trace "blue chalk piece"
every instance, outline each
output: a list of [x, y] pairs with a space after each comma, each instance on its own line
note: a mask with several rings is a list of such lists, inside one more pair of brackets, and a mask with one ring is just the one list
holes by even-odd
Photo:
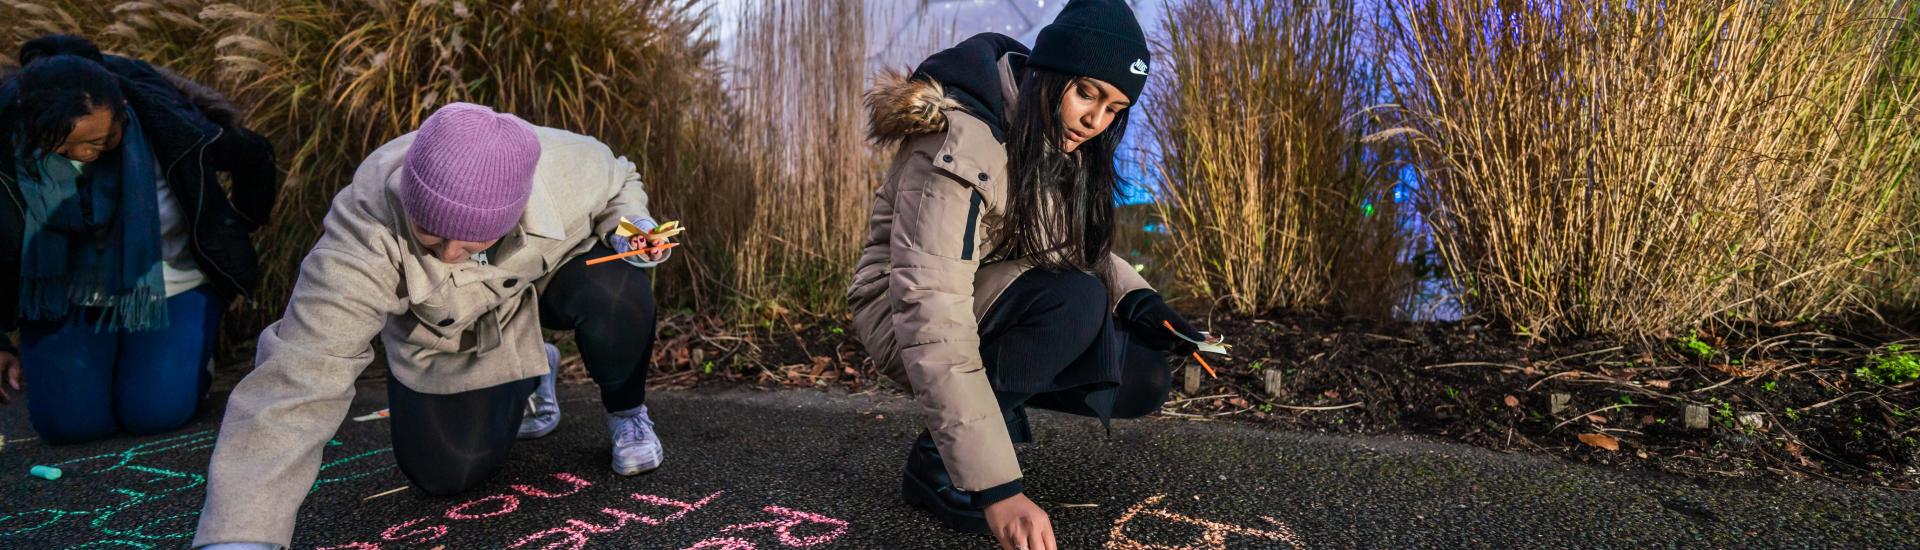
[[48, 480], [57, 480], [62, 476], [62, 472], [59, 468], [48, 466], [36, 465], [31, 468], [31, 475]]

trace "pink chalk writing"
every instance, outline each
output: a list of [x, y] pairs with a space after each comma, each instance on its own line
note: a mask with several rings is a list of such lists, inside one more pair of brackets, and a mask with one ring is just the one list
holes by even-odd
[[[447, 533], [449, 527], [445, 525], [434, 525], [415, 530], [402, 532], [401, 530], [409, 528], [417, 524], [433, 520], [434, 518], [420, 518], [395, 525], [382, 532], [382, 539], [386, 541], [420, 543], [430, 541], [439, 538]], [[425, 537], [410, 541], [406, 540], [417, 535], [426, 535]]]
[[[509, 485], [511, 490], [455, 504], [436, 515], [421, 517], [395, 524], [380, 532], [379, 541], [339, 544], [326, 550], [382, 550], [382, 543], [410, 546], [428, 543], [446, 544], [445, 538], [458, 530], [473, 531], [465, 525], [482, 525], [474, 521], [494, 519], [538, 509], [537, 501], [573, 497], [592, 487], [593, 483], [569, 473], [555, 473], [550, 476], [559, 483], [545, 482], [541, 488], [528, 484]], [[703, 513], [726, 492], [716, 491], [692, 502], [651, 494], [629, 494], [630, 502], [602, 507], [588, 517], [566, 518], [553, 527], [519, 538], [507, 546], [514, 549], [580, 550], [600, 536], [639, 526], [660, 526], [678, 521], [695, 513]], [[851, 530], [851, 522], [815, 513], [771, 505], [758, 508], [765, 515], [730, 525], [691, 546], [687, 550], [758, 550], [755, 540], [776, 539], [782, 548], [812, 548], [839, 540]]]
[[513, 543], [509, 548], [519, 548], [547, 538], [559, 538], [539, 548], [543, 550], [579, 550], [589, 542], [591, 534], [609, 533], [623, 529], [630, 521], [655, 526], [680, 519], [719, 497], [724, 492], [716, 492], [698, 501], [691, 503], [651, 495], [633, 494], [632, 498], [652, 505], [680, 509], [664, 518], [656, 518], [612, 508], [602, 508], [601, 513], [614, 517], [615, 523], [610, 526], [592, 523], [579, 519], [567, 519], [565, 525], [532, 534]]
[[592, 485], [590, 482], [568, 473], [555, 473], [553, 477], [569, 483], [572, 489], [556, 494], [537, 489], [527, 485], [511, 485], [512, 489], [528, 496], [549, 499], [570, 496]]
[[743, 539], [730, 537], [703, 540], [684, 550], [757, 550], [756, 546], [751, 542]]
[[[442, 515], [446, 520], [461, 521], [491, 518], [506, 515], [517, 511], [521, 504], [519, 498], [510, 493], [501, 493], [462, 503], [447, 509]], [[440, 519], [432, 515], [407, 521], [387, 528], [381, 534], [381, 541], [415, 544], [436, 540], [448, 534], [451, 526], [440, 523], [427, 524]], [[530, 498], [553, 499], [573, 495], [593, 484], [579, 477], [566, 473], [554, 473], [552, 477], [568, 484], [569, 488], [559, 493], [553, 493], [526, 485], [511, 485], [512, 490]], [[324, 548], [320, 550], [380, 550], [381, 544], [373, 542], [353, 542]]]
[[508, 548], [520, 548], [536, 541], [551, 537], [560, 537], [560, 539], [543, 546], [542, 550], [576, 549], [584, 547], [590, 540], [589, 534], [613, 532], [623, 528], [630, 519], [637, 519], [652, 525], [657, 524], [657, 520], [643, 516], [639, 516], [611, 508], [603, 508], [601, 512], [615, 517], [616, 523], [611, 526], [604, 526], [577, 519], [568, 519], [565, 526], [546, 530], [524, 537], [513, 544]]
[[[446, 511], [445, 515], [448, 519], [459, 520], [481, 519], [499, 516], [513, 512], [519, 508], [519, 500], [512, 495], [506, 494], [493, 495], [458, 505]], [[499, 508], [495, 510], [476, 513], [470, 513], [470, 508], [490, 502], [500, 502]]]
[[[767, 528], [773, 528], [781, 543], [787, 547], [806, 548], [833, 541], [846, 533], [849, 528], [849, 522], [812, 513], [793, 510], [777, 506], [767, 506], [763, 511], [786, 518], [764, 522], [729, 526], [723, 529], [722, 533], [731, 533], [744, 530]], [[831, 532], [802, 537], [793, 534], [794, 528], [808, 524], [820, 524], [834, 527]]]

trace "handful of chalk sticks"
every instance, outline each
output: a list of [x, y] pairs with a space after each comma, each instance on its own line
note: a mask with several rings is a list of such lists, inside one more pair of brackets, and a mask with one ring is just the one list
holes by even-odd
[[[638, 236], [644, 236], [649, 240], [659, 240], [672, 238], [684, 232], [685, 227], [677, 221], [670, 221], [655, 227], [650, 231], [644, 231], [623, 216], [614, 234], [620, 237], [629, 239]], [[677, 247], [679, 243], [665, 242], [659, 245], [631, 250], [621, 253], [593, 259], [586, 263], [590, 266], [638, 255], [649, 254]]]

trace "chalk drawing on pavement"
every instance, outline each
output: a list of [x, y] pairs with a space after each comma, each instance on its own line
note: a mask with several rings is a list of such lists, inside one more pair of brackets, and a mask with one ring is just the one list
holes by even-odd
[[[433, 515], [408, 520], [383, 529], [377, 540], [362, 540], [325, 546], [320, 550], [380, 550], [391, 545], [408, 546], [430, 543], [457, 532], [484, 532], [499, 524], [492, 520], [542, 506], [542, 501], [566, 499], [590, 489], [594, 483], [563, 471], [548, 476], [563, 483], [566, 488], [557, 490], [525, 484], [510, 485], [509, 490], [461, 502]], [[674, 523], [695, 514], [724, 514], [722, 518], [741, 515], [738, 502], [715, 505], [726, 497], [726, 491], [715, 491], [691, 502], [652, 494], [631, 494], [612, 505], [602, 507], [593, 515], [562, 519], [555, 526], [520, 537], [506, 547], [511, 549], [574, 550], [584, 548], [598, 536], [620, 533], [636, 526], [656, 527]], [[769, 504], [746, 514], [745, 522], [733, 523], [688, 548], [696, 550], [755, 550], [778, 548], [809, 548], [836, 542], [850, 530], [851, 522], [815, 513]], [[773, 544], [755, 543], [758, 538]]]
[[[1106, 550], [1227, 550], [1230, 541], [1241, 540], [1260, 543], [1259, 548], [1272, 548], [1277, 543], [1283, 543], [1297, 550], [1305, 550], [1306, 546], [1301, 538], [1287, 525], [1271, 517], [1261, 516], [1270, 526], [1259, 529], [1230, 524], [1174, 512], [1157, 506], [1165, 500], [1166, 494], [1152, 496], [1131, 507], [1116, 520], [1105, 545]], [[1185, 544], [1173, 545], [1151, 544], [1136, 540], [1128, 535], [1128, 526], [1141, 517], [1199, 528], [1200, 534]]]
[[[67, 548], [150, 548], [183, 546], [190, 542], [199, 511], [159, 515], [158, 510], [177, 510], [180, 499], [199, 499], [205, 490], [204, 466], [190, 472], [155, 466], [159, 459], [178, 461], [179, 456], [213, 448], [216, 431], [205, 430], [170, 436], [134, 445], [118, 451], [67, 460], [52, 465], [66, 472], [55, 490], [89, 499], [104, 491], [114, 502], [103, 505], [53, 505], [31, 510], [0, 512], [0, 547], [13, 547], [31, 537], [54, 536], [66, 542], [83, 541]], [[322, 465], [319, 476], [309, 491], [378, 473], [393, 467], [390, 461], [365, 462], [367, 458], [391, 451], [387, 447], [338, 458]], [[328, 447], [343, 446], [338, 440], [331, 440]], [[192, 462], [205, 465], [205, 459]]]

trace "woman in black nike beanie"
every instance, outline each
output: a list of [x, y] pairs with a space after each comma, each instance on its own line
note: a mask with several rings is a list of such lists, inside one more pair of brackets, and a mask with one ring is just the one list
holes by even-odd
[[1119, 182], [1115, 160], [1131, 108], [1143, 90], [1152, 65], [1143, 33], [1130, 8], [1121, 0], [1072, 0], [1038, 36], [1032, 52], [1011, 38], [988, 32], [925, 59], [913, 74], [884, 76], [868, 94], [872, 138], [899, 151], [875, 200], [868, 237], [848, 295], [855, 333], [883, 372], [914, 391], [927, 427], [910, 449], [902, 481], [903, 497], [952, 528], [992, 534], [1005, 549], [1050, 550], [1055, 546], [1050, 517], [1027, 497], [1013, 443], [1031, 441], [1024, 408], [1030, 406], [1108, 420], [1144, 416], [1160, 409], [1172, 381], [1165, 352], [1191, 350], [1185, 339], [1204, 338], [1112, 250]]

